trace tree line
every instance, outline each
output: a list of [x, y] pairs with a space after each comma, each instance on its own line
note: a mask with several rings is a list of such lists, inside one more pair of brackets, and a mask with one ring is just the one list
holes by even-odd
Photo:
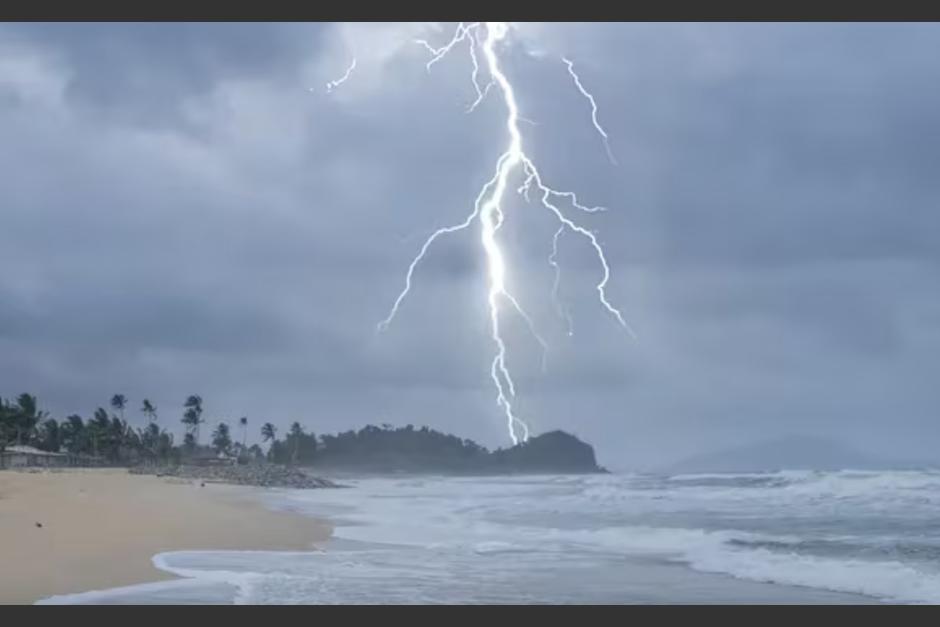
[[141, 411], [147, 419], [147, 426], [135, 429], [124, 417], [128, 399], [122, 394], [113, 395], [110, 402], [112, 413], [99, 406], [88, 420], [75, 413], [59, 421], [39, 409], [36, 396], [24, 393], [12, 400], [0, 399], [0, 452], [10, 445], [28, 445], [47, 452], [61, 452], [95, 459], [114, 464], [131, 461], [152, 460], [169, 460], [174, 457], [173, 435], [160, 428], [156, 421], [157, 415], [155, 406], [148, 400], [143, 401]]
[[277, 439], [277, 428], [268, 421], [261, 426], [261, 442], [271, 442], [267, 454], [256, 444], [249, 447], [247, 443], [249, 422], [247, 416], [236, 420], [238, 432], [234, 434], [227, 421], [221, 421], [215, 426], [208, 445], [200, 444], [201, 427], [206, 422], [202, 398], [198, 395], [190, 395], [183, 401], [181, 422], [184, 428], [183, 443], [175, 444], [173, 435], [160, 425], [156, 404], [143, 398], [139, 411], [146, 421], [146, 426], [134, 428], [127, 420], [128, 398], [123, 394], [116, 394], [109, 400], [110, 412], [99, 406], [88, 420], [75, 413], [60, 421], [40, 409], [36, 396], [24, 393], [11, 400], [0, 398], [0, 453], [9, 446], [26, 445], [48, 452], [61, 452], [114, 464], [153, 463], [177, 464], [195, 456], [228, 456], [246, 460], [268, 460], [277, 463], [311, 464], [318, 448], [316, 434], [309, 433], [297, 422], [293, 423], [284, 440]]
[[160, 425], [157, 407], [149, 399], [142, 399], [139, 411], [147, 421], [145, 427], [133, 428], [124, 417], [130, 403], [124, 394], [115, 394], [109, 402], [111, 412], [99, 406], [90, 419], [74, 414], [59, 422], [40, 409], [35, 395], [22, 394], [10, 401], [0, 399], [0, 452], [8, 445], [27, 444], [43, 450], [84, 456], [116, 465], [131, 465], [140, 463], [179, 464], [201, 457], [230, 457], [243, 463], [258, 462], [376, 471], [395, 470], [461, 472], [513, 468], [552, 468], [573, 464], [577, 468], [595, 468], [593, 449], [563, 432], [552, 432], [523, 445], [491, 452], [473, 441], [425, 427], [381, 425], [367, 425], [363, 428], [319, 437], [295, 421], [281, 440], [273, 422], [263, 422], [260, 427], [261, 444], [269, 444], [266, 452], [257, 443], [247, 446], [249, 420], [245, 416], [233, 422], [219, 421], [211, 433], [208, 444], [200, 444], [201, 427], [207, 422], [202, 397], [190, 394], [183, 402], [181, 422], [185, 431], [182, 443], [174, 443], [174, 436]]

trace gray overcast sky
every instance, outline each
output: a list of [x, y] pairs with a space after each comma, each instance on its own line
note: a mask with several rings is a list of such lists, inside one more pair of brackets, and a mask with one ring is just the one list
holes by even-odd
[[[470, 231], [437, 242], [417, 273], [413, 291], [387, 333], [374, 333], [402, 285], [405, 268], [430, 230], [462, 219], [505, 144], [502, 101], [492, 96], [471, 115], [470, 60], [463, 47], [428, 72], [417, 36], [444, 43], [453, 25], [197, 24], [5, 24], [0, 36], [0, 396], [32, 391], [53, 414], [90, 413], [117, 392], [157, 403], [162, 422], [178, 430], [184, 396], [201, 393], [210, 422], [248, 415], [254, 430], [266, 419], [283, 426], [296, 419], [323, 433], [379, 422], [426, 424], [498, 447], [509, 442], [488, 374], [490, 355], [478, 234]], [[601, 462], [615, 468], [645, 467], [733, 444], [794, 433], [834, 437], [884, 457], [939, 459], [940, 273], [940, 26], [932, 24], [562, 24], [521, 26], [502, 55], [522, 108], [526, 144], [547, 180], [611, 211], [582, 218], [600, 236], [613, 269], [608, 294], [639, 334], [635, 340], [622, 332], [593, 296], [599, 269], [589, 249], [572, 237], [561, 238], [562, 296], [575, 321], [570, 339], [550, 301], [552, 222], [537, 205], [514, 199], [500, 237], [511, 263], [509, 280], [550, 344], [546, 373], [540, 372], [538, 347], [516, 319], [506, 316], [510, 363], [518, 379], [518, 410], [537, 431], [566, 428], [596, 445]], [[610, 164], [560, 56], [570, 56], [595, 98], [619, 165]], [[353, 53], [359, 61], [348, 82], [327, 95], [324, 84], [343, 74]]]

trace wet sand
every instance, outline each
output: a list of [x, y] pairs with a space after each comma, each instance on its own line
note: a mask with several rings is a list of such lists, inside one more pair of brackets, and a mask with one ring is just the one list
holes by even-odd
[[0, 572], [0, 603], [31, 603], [45, 597], [176, 578], [152, 565], [152, 557], [158, 553], [177, 550], [306, 550], [328, 540], [331, 530], [327, 523], [293, 513], [266, 509], [257, 497], [261, 489], [187, 481], [143, 475], [132, 475], [121, 469], [70, 469], [61, 471], [0, 471], [0, 554], [4, 565]]

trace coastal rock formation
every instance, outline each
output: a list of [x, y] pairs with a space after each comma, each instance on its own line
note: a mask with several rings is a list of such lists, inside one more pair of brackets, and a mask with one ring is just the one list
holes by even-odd
[[588, 473], [605, 472], [597, 465], [593, 447], [574, 436], [563, 431], [557, 430], [536, 436], [509, 449], [496, 451], [492, 455], [495, 467], [517, 472], [560, 473]]
[[369, 426], [357, 432], [347, 432], [338, 436], [324, 436], [324, 445], [317, 452], [313, 467], [333, 471], [356, 473], [423, 473], [468, 475], [505, 474], [597, 473], [606, 471], [597, 465], [593, 448], [576, 437], [563, 431], [554, 431], [542, 434], [507, 449], [498, 449], [492, 452], [472, 441], [423, 427], [419, 430], [408, 427], [396, 429], [381, 429]]

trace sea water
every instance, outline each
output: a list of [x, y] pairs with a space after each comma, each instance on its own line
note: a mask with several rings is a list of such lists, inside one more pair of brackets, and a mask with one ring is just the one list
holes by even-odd
[[591, 603], [940, 603], [940, 472], [789, 471], [760, 474], [523, 476], [475, 478], [413, 477], [347, 479], [350, 489], [270, 490], [264, 497], [268, 506], [329, 520], [335, 526], [333, 539], [314, 550], [301, 552], [217, 551], [172, 552], [154, 556], [155, 565], [183, 579], [45, 599], [45, 603]]

